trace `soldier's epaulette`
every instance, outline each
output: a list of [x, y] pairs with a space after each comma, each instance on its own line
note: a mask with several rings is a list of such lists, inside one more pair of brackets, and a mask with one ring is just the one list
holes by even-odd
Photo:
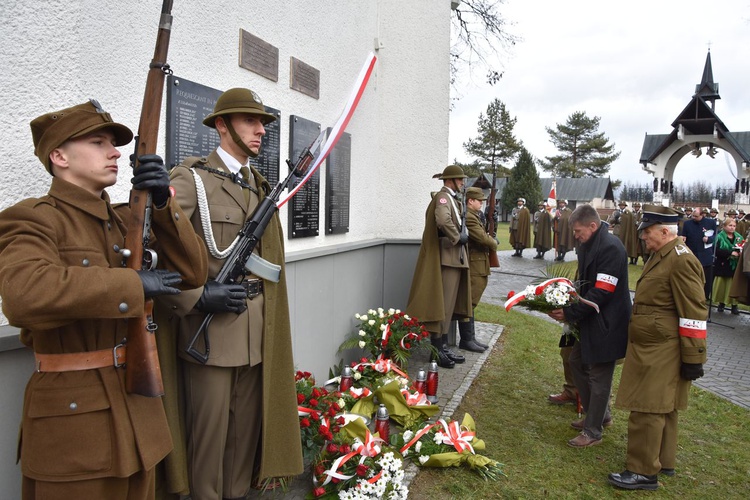
[[676, 253], [678, 256], [684, 254], [690, 254], [692, 253], [689, 248], [686, 245], [680, 244], [676, 245], [675, 245], [674, 249]]

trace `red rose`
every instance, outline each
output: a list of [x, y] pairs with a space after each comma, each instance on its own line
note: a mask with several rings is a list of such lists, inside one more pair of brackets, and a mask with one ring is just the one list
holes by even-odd
[[507, 299], [508, 299], [512, 298], [515, 294], [515, 292], [511, 290], [512, 291], [509, 291], [507, 295]]
[[410, 349], [411, 348], [411, 344], [407, 342], [406, 344], [405, 342], [405, 347], [406, 349]]
[[316, 412], [310, 414], [311, 419], [315, 421], [319, 421], [320, 417]]
[[369, 468], [366, 464], [361, 464], [357, 466], [356, 471], [356, 475], [361, 477], [365, 477]]
[[322, 476], [324, 473], [326, 469], [324, 465], [322, 464], [318, 464], [320, 465], [315, 466], [314, 471], [315, 475], [318, 476]]
[[298, 404], [302, 404], [305, 400], [305, 396], [302, 394], [297, 394], [297, 400]]
[[302, 418], [300, 421], [300, 427], [303, 428], [307, 428], [311, 426], [309, 419], [305, 418]]
[[336, 423], [341, 425], [345, 424], [345, 418], [342, 416], [336, 418]]
[[326, 494], [326, 492], [325, 488], [321, 487], [317, 488], [314, 488], [313, 491], [313, 495], [316, 497], [320, 497]]
[[337, 402], [333, 402], [331, 405], [331, 408], [335, 411], [337, 412], [341, 410], [341, 409], [338, 403]]
[[351, 449], [349, 445], [347, 444], [342, 444], [340, 448], [340, 452], [343, 454], [347, 454], [351, 452]]
[[339, 448], [337, 445], [333, 443], [329, 443], [326, 449], [328, 453], [335, 454], [339, 452]]
[[313, 398], [314, 399], [310, 399], [309, 402], [310, 406], [313, 408], [317, 407], [319, 403], [318, 400]]

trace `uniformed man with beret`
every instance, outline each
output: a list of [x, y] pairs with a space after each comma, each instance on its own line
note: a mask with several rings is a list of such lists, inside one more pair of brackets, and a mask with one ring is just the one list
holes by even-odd
[[[258, 205], [270, 192], [269, 184], [250, 162], [259, 154], [266, 125], [277, 118], [267, 112], [259, 95], [248, 88], [233, 88], [221, 94], [212, 113], [203, 120], [204, 125], [216, 129], [221, 145], [205, 158], [188, 158], [172, 170], [171, 177], [176, 196], [208, 251], [209, 279], [202, 287], [185, 293], [172, 302], [173, 312], [180, 317], [178, 351], [184, 363], [188, 473], [192, 500], [231, 498], [245, 498], [251, 487], [303, 472], [288, 303], [284, 268], [284, 240], [278, 213], [271, 219], [255, 251], [266, 260], [282, 267], [278, 284], [251, 274], [238, 285], [218, 283], [215, 278], [224, 264], [237, 235]], [[205, 365], [187, 354], [185, 349], [208, 313], [215, 314], [207, 331], [211, 348]], [[205, 352], [204, 338], [199, 336], [196, 351]]]
[[466, 188], [466, 197], [467, 209], [466, 224], [469, 235], [468, 247], [469, 251], [472, 309], [472, 316], [457, 323], [460, 336], [459, 348], [474, 352], [484, 352], [489, 346], [477, 340], [475, 335], [474, 320], [474, 310], [479, 302], [487, 285], [490, 272], [490, 265], [489, 252], [497, 252], [497, 242], [494, 236], [487, 233], [482, 204], [487, 198], [481, 189], [476, 187]]
[[526, 201], [524, 198], [518, 198], [516, 207], [512, 209], [509, 229], [510, 233], [510, 245], [517, 251], [511, 256], [518, 257], [522, 257], [523, 250], [531, 245], [530, 238], [531, 216], [530, 212], [525, 205]]
[[651, 254], [637, 283], [628, 334], [629, 341], [615, 406], [629, 411], [626, 471], [609, 474], [609, 483], [621, 488], [654, 490], [658, 488], [658, 474], [674, 476], [677, 447], [678, 411], [686, 409], [691, 381], [704, 376], [703, 365], [706, 361], [706, 331], [707, 309], [703, 292], [704, 275], [701, 263], [677, 235], [678, 213], [670, 208], [646, 204], [639, 231]]
[[456, 364], [465, 362], [465, 357], [449, 349], [446, 338], [454, 317], [461, 318], [471, 318], [472, 312], [469, 265], [469, 257], [467, 249], [468, 233], [461, 232], [462, 203], [458, 196], [466, 177], [461, 166], [450, 165], [438, 176], [443, 182], [443, 188], [434, 194], [425, 214], [425, 225], [406, 310], [407, 314], [419, 320], [431, 334], [432, 342], [437, 351], [438, 366], [452, 369]]
[[0, 213], [0, 293], [3, 310], [11, 325], [21, 328], [21, 342], [33, 349], [37, 366], [26, 387], [23, 411], [20, 450], [23, 499], [86, 499], [102, 498], [154, 499], [155, 467], [173, 447], [161, 399], [126, 393], [125, 386], [128, 352], [128, 320], [143, 316], [145, 299], [161, 295], [181, 293], [179, 288], [200, 286], [207, 276], [206, 254], [187, 217], [170, 194], [168, 175], [158, 155], [143, 156], [132, 180], [134, 189], [150, 191], [153, 200], [151, 249], [158, 253], [158, 270], [138, 271], [126, 266], [125, 235], [131, 212], [127, 205], [113, 206], [105, 189], [117, 183], [119, 147], [128, 144], [134, 135], [127, 127], [115, 121], [95, 100], [40, 116], [30, 122], [36, 155], [52, 177], [51, 187], [44, 197], [24, 200]]

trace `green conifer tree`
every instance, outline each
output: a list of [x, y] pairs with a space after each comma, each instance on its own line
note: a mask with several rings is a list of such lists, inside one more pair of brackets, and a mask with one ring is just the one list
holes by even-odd
[[535, 161], [532, 155], [523, 147], [521, 147], [520, 153], [502, 194], [501, 203], [507, 212], [516, 206], [517, 198], [525, 198], [527, 206], [533, 211], [539, 201], [543, 199], [541, 191], [541, 182], [535, 166]]

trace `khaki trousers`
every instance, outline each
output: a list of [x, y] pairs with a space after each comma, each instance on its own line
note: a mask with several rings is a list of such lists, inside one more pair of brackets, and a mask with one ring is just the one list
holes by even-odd
[[226, 367], [208, 366], [185, 362], [185, 388], [188, 473], [192, 500], [212, 500], [244, 497], [250, 489], [259, 457], [261, 433], [262, 377], [262, 363], [254, 366]]
[[649, 475], [658, 474], [662, 468], [674, 469], [676, 460], [678, 412], [674, 409], [672, 412], [664, 414], [644, 413], [632, 411], [629, 416], [628, 425], [627, 459], [626, 464], [627, 469], [635, 473]]
[[121, 500], [155, 500], [155, 476], [154, 469], [147, 471], [142, 470], [126, 478], [110, 477], [78, 481], [62, 482], [53, 482], [39, 481], [23, 476], [22, 481], [22, 500], [71, 500], [94, 499]]

